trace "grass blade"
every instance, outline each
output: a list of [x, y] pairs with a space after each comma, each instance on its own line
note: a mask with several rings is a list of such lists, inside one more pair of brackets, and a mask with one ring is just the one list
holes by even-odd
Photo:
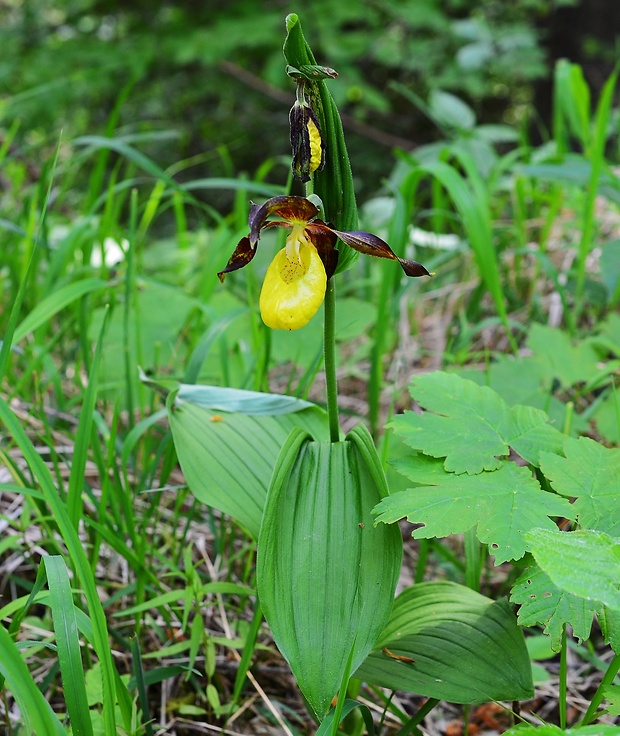
[[18, 703], [26, 732], [30, 734], [46, 734], [46, 736], [66, 736], [66, 732], [55, 714], [34, 681], [18, 649], [4, 627], [0, 625], [0, 675], [5, 678], [8, 687]]
[[64, 694], [74, 736], [94, 736], [89, 709], [76, 620], [71, 587], [67, 570], [62, 557], [56, 555], [43, 558], [50, 592], [50, 602], [63, 685]]
[[67, 501], [67, 511], [76, 531], [83, 512], [82, 494], [87, 457], [90, 440], [97, 393], [99, 368], [104, 334], [106, 328], [109, 309], [106, 309], [102, 324], [88, 381], [88, 385], [84, 395], [75, 438], [73, 460], [69, 477]]
[[[114, 675], [115, 669], [112, 659], [105, 616], [97, 588], [86, 553], [56, 488], [50, 471], [26, 434], [19, 421], [6, 402], [0, 396], [0, 419], [5, 425], [38, 480], [46, 500], [66, 545], [74, 568], [81, 582], [93, 625], [94, 646], [101, 665], [103, 688], [103, 719], [106, 733], [112, 734], [116, 733], [116, 720], [114, 707], [116, 700]], [[39, 733], [48, 733], [44, 729]]]

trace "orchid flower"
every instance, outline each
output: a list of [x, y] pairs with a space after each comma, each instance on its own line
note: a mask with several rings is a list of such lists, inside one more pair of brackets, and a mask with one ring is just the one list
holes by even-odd
[[305, 197], [291, 196], [275, 196], [259, 206], [252, 204], [249, 216], [250, 233], [239, 242], [227, 265], [218, 275], [222, 282], [226, 274], [246, 266], [254, 257], [261, 233], [265, 228], [280, 227], [290, 230], [284, 248], [278, 252], [267, 270], [260, 296], [260, 310], [263, 321], [271, 328], [293, 330], [305, 326], [316, 313], [324, 299], [328, 279], [334, 274], [338, 259], [338, 250], [334, 247], [338, 238], [350, 247], [364, 254], [398, 261], [406, 275], [412, 277], [431, 275], [425, 267], [416, 262], [398, 257], [382, 239], [370, 233], [359, 231], [348, 232], [336, 230], [318, 218], [319, 210], [313, 201]]

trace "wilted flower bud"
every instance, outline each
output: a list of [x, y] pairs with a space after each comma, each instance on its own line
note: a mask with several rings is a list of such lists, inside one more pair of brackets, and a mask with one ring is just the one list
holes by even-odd
[[304, 183], [310, 181], [310, 174], [323, 168], [325, 161], [325, 148], [318, 119], [311, 107], [304, 101], [297, 100], [291, 109], [289, 117], [290, 123], [290, 138], [293, 156], [292, 167], [293, 173]]

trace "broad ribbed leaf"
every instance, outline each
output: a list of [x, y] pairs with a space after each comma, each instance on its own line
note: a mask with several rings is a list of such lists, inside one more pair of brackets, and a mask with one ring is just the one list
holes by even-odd
[[272, 416], [292, 413], [305, 409], [317, 409], [316, 404], [291, 396], [279, 394], [271, 394], [253, 391], [205, 385], [180, 384], [177, 398], [205, 408], [229, 412], [237, 412], [248, 415], [268, 415]]
[[[198, 500], [230, 515], [247, 529], [254, 537], [258, 536], [266, 494], [277, 457], [291, 430], [295, 427], [300, 427], [321, 438], [329, 436], [325, 413], [316, 406], [275, 416], [252, 414], [230, 413], [205, 407], [173, 393], [168, 399], [168, 416], [179, 461], [189, 487]], [[265, 411], [269, 403], [273, 414], [282, 409], [283, 398], [265, 394], [255, 394], [250, 400], [250, 408], [255, 412], [261, 404]], [[185, 396], [202, 401], [198, 385], [186, 389]], [[221, 404], [211, 397], [211, 404], [231, 406], [229, 394], [223, 388]]]
[[506, 600], [493, 601], [463, 586], [447, 582], [419, 584], [407, 589], [397, 598], [389, 621], [369, 656], [354, 676], [386, 688], [406, 691], [458, 703], [470, 703], [494, 700], [516, 700], [532, 697], [533, 690], [530, 661], [523, 635]]
[[398, 527], [373, 526], [371, 509], [388, 490], [369, 434], [360, 428], [350, 433], [345, 441], [336, 443], [316, 442], [299, 430], [291, 435], [279, 459], [269, 491], [258, 544], [257, 583], [260, 601], [278, 647], [289, 663], [303, 693], [319, 718], [323, 718], [340, 684], [351, 652], [353, 670], [364, 660], [389, 617], [401, 563], [402, 545]]
[[410, 388], [411, 394], [427, 411], [422, 414], [408, 412], [395, 418], [391, 425], [408, 445], [433, 457], [445, 457], [445, 470], [457, 473], [478, 474], [485, 470], [494, 470], [500, 467], [499, 457], [508, 456], [511, 447], [531, 464], [538, 465], [540, 451], [545, 450], [561, 454], [564, 436], [550, 424], [548, 416], [542, 411], [529, 406], [510, 406], [494, 391], [452, 374], [434, 372], [414, 378]]

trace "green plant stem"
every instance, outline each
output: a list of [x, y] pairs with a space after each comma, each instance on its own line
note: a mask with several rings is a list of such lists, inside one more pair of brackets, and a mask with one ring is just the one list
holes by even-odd
[[480, 593], [480, 581], [483, 559], [480, 544], [476, 535], [476, 529], [472, 528], [465, 533], [465, 557], [466, 561], [465, 576], [465, 584], [471, 589]]
[[606, 687], [610, 686], [620, 669], [620, 654], [616, 654], [611, 661], [604, 675], [598, 688], [593, 697], [581, 723], [578, 725], [588, 725], [595, 717], [596, 712], [605, 697], [604, 692]]
[[567, 719], [567, 705], [566, 701], [567, 691], [567, 646], [566, 625], [564, 625], [562, 633], [560, 660], [559, 685], [559, 701], [558, 705], [559, 709], [560, 727], [563, 731], [566, 727]]
[[340, 436], [338, 414], [338, 396], [336, 372], [335, 313], [335, 289], [333, 277], [327, 283], [327, 287], [324, 306], [324, 355], [327, 405], [331, 442], [339, 442]]

